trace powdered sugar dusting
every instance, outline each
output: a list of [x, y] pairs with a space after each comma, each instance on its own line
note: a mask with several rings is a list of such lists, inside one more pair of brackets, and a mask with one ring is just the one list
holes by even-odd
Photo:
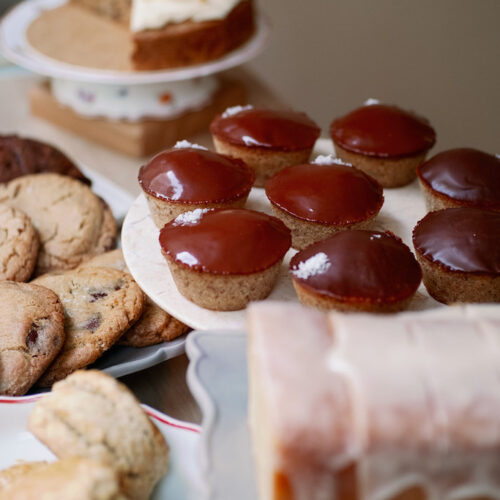
[[369, 98], [364, 102], [364, 106], [368, 106], [380, 104], [381, 102], [380, 100], [373, 98]]
[[319, 252], [305, 261], [304, 262], [300, 262], [297, 268], [291, 271], [294, 276], [300, 279], [307, 279], [313, 276], [324, 273], [330, 268], [331, 264], [329, 260], [327, 255], [323, 252]]
[[186, 212], [178, 215], [174, 221], [174, 225], [179, 226], [190, 225], [198, 223], [202, 217], [204, 213], [205, 213], [213, 209], [203, 208], [205, 209], [196, 209], [192, 211]]
[[230, 107], [225, 110], [222, 115], [222, 118], [227, 118], [235, 115], [243, 111], [253, 109], [253, 105], [246, 105], [244, 106], [239, 105], [231, 107]]
[[335, 164], [339, 165], [343, 165], [350, 166], [339, 158], [334, 157], [332, 154], [328, 154], [330, 155], [319, 155], [312, 163], [316, 165], [331, 165]]
[[186, 140], [183, 140], [179, 141], [175, 144], [174, 149], [182, 149], [189, 148], [202, 150], [206, 150], [208, 149], [203, 146], [196, 144], [192, 143]]

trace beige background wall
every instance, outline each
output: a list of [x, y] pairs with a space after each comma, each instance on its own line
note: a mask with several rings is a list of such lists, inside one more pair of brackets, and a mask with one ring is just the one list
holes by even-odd
[[414, 110], [430, 119], [438, 134], [437, 150], [466, 145], [481, 148], [494, 153], [500, 153], [500, 0], [260, 0], [260, 8], [271, 16], [274, 29], [269, 49], [251, 64], [294, 108], [306, 111], [322, 126], [325, 135], [331, 119], [357, 106], [370, 96]]

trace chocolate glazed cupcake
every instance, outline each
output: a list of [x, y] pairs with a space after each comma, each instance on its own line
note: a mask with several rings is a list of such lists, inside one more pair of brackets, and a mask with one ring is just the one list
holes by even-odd
[[274, 215], [281, 219], [292, 231], [292, 246], [300, 250], [313, 243], [329, 237], [339, 231], [355, 229], [367, 229], [372, 225], [384, 202], [383, 189], [377, 181], [358, 169], [330, 156], [320, 156], [311, 164], [305, 164], [288, 167], [275, 174], [266, 184], [266, 194], [271, 204]]
[[179, 292], [189, 300], [204, 308], [215, 310], [236, 310], [244, 308], [250, 301], [263, 299], [269, 295], [279, 275], [283, 258], [290, 246], [291, 241], [290, 232], [282, 222], [275, 218], [256, 211], [240, 209], [199, 209], [182, 214], [162, 228], [159, 239], [162, 252], [168, 263]]
[[292, 111], [282, 111], [262, 109], [256, 109], [250, 106], [228, 108], [223, 114], [215, 118], [210, 127], [215, 147], [217, 152], [241, 159], [248, 165], [254, 169], [256, 174], [255, 186], [263, 187], [266, 181], [275, 173], [288, 166], [307, 162], [311, 154], [314, 145], [320, 134], [320, 129], [306, 114]]
[[452, 208], [428, 213], [415, 227], [413, 233], [413, 243], [417, 257], [423, 271], [424, 283], [430, 295], [439, 301], [447, 304], [457, 302], [500, 302], [500, 213], [473, 208]]
[[500, 211], [500, 157], [496, 156], [471, 148], [457, 148], [440, 153], [419, 166], [416, 171], [425, 197], [427, 209], [430, 211], [458, 207], [474, 207]]
[[376, 100], [368, 100], [365, 105], [332, 122], [330, 130], [337, 156], [347, 162], [352, 164], [378, 180], [383, 187], [399, 187], [409, 183], [416, 177], [416, 168], [425, 158], [427, 153], [433, 146], [435, 142], [435, 132], [427, 120], [397, 107], [378, 103]]
[[422, 275], [419, 265], [409, 248], [398, 238], [391, 233], [360, 230], [340, 232], [329, 238], [308, 247], [295, 255], [290, 262], [290, 270], [294, 286], [300, 300], [303, 304], [321, 309], [333, 309], [345, 311], [385, 313], [399, 311], [406, 308], [414, 295], [421, 281]]
[[153, 220], [159, 228], [182, 213], [194, 210], [198, 208], [220, 208], [243, 207], [246, 201], [254, 180], [254, 172], [240, 160], [220, 155], [200, 146], [191, 144], [186, 141], [181, 141], [173, 148], [165, 151], [156, 156], [146, 165], [139, 170], [139, 182], [145, 194]]

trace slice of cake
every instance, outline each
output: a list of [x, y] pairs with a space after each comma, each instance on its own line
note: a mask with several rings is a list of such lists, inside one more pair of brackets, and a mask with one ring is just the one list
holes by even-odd
[[178, 67], [201, 63], [217, 59], [246, 42], [254, 32], [254, 21], [252, 0], [187, 0], [182, 2], [170, 0], [71, 0], [71, 3], [91, 10], [100, 16], [129, 27], [133, 41], [132, 63], [137, 70], [154, 70]]
[[446, 499], [481, 500], [500, 498], [500, 309], [496, 306], [469, 306], [387, 317], [370, 315], [333, 313], [329, 315], [291, 304], [267, 302], [251, 305], [248, 313], [250, 388], [250, 420], [260, 500], [366, 500], [442, 500]]

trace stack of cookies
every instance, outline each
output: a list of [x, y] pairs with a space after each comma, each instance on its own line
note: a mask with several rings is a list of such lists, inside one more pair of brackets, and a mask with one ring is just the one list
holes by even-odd
[[17, 396], [25, 394], [34, 383], [47, 387], [71, 373], [94, 362], [116, 343], [137, 347], [147, 346], [172, 339], [187, 331], [187, 327], [150, 302], [128, 272], [120, 250], [116, 250], [117, 226], [109, 206], [90, 189], [89, 183], [69, 159], [50, 146], [29, 140], [9, 137], [0, 139], [0, 157], [3, 161], [2, 181], [0, 187], [0, 292], [2, 312], [0, 340], [0, 394]]

